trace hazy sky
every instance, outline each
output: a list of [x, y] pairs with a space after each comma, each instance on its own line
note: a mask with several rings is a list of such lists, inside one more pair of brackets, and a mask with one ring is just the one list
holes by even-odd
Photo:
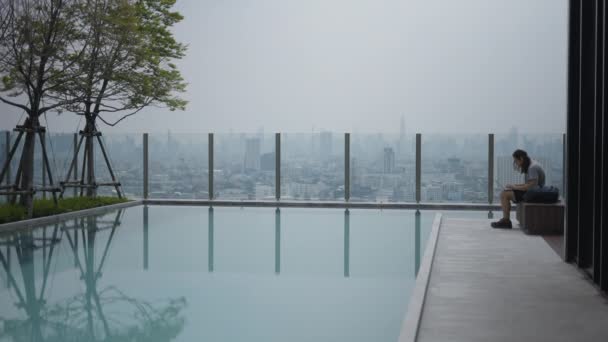
[[[172, 112], [161, 109], [148, 109], [106, 132], [210, 132], [253, 132], [263, 127], [266, 132], [306, 132], [324, 130], [363, 132], [398, 132], [400, 116], [404, 115], [408, 132], [504, 132], [514, 125], [522, 131], [561, 132], [565, 129], [567, 59], [567, 0], [178, 0], [177, 7], [186, 19], [174, 29], [178, 38], [189, 45], [188, 56], [178, 64], [189, 85], [185, 98], [190, 101], [186, 112]], [[50, 131], [75, 131], [79, 119], [69, 114], [50, 114]], [[6, 129], [15, 126], [21, 113], [0, 103], [0, 129]]]

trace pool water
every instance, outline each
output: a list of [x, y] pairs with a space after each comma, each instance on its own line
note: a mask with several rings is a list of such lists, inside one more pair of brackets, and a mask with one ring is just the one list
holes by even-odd
[[431, 228], [434, 213], [397, 210], [298, 209], [149, 206], [138, 206], [98, 216], [85, 217], [29, 231], [0, 235], [0, 341], [333, 341], [397, 341], [415, 279]]

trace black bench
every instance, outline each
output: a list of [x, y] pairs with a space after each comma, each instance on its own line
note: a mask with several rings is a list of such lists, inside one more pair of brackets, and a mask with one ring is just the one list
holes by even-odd
[[564, 230], [564, 203], [560, 200], [559, 202], [550, 204], [540, 203], [535, 203], [523, 202], [517, 203], [516, 213], [516, 217], [519, 222], [522, 229], [529, 234], [549, 235], [558, 234], [563, 234]]

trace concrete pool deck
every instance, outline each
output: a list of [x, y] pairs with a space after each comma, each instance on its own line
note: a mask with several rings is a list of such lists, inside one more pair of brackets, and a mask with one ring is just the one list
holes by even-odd
[[542, 237], [526, 235], [519, 229], [507, 230], [490, 229], [489, 220], [477, 219], [460, 219], [444, 217], [439, 236], [417, 338], [420, 342], [439, 341], [604, 341], [608, 339], [608, 300], [573, 266], [564, 262]]

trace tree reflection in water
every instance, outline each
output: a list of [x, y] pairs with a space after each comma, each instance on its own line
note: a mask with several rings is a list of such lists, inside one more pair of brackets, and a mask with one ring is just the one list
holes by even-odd
[[[36, 230], [17, 232], [0, 237], [0, 246], [6, 246], [4, 252], [0, 249], [0, 262], [7, 275], [10, 288], [17, 298], [16, 306], [25, 311], [26, 319], [10, 319], [0, 316], [0, 340], [29, 341], [170, 341], [180, 334], [185, 324], [185, 319], [181, 313], [186, 305], [186, 299], [182, 297], [152, 303], [148, 301], [130, 296], [114, 286], [107, 286], [99, 289], [98, 284], [116, 232], [120, 227], [123, 210], [118, 210], [112, 220], [103, 220], [107, 215], [90, 216], [74, 220], [70, 226], [65, 222], [52, 228], [52, 235], [47, 237], [48, 227]], [[55, 247], [66, 240], [85, 287], [84, 292], [48, 306], [44, 298], [50, 272], [50, 267]], [[17, 272], [11, 269], [10, 250], [15, 252], [23, 280], [21, 284], [15, 277]], [[42, 283], [37, 294], [35, 264], [42, 261]], [[95, 244], [103, 245], [103, 252], [100, 259], [95, 256]]]

